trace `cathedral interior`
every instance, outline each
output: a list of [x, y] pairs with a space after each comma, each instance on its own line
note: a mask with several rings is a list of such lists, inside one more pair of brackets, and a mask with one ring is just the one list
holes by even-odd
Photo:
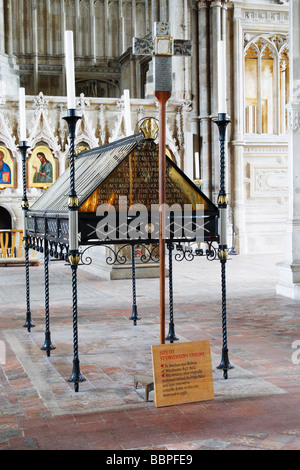
[[[142, 465], [146, 463], [195, 464], [198, 450], [300, 450], [300, 346], [299, 331], [300, 267], [300, 0], [0, 0], [0, 450], [114, 450], [113, 454], [98, 453], [100, 463]], [[163, 238], [162, 193], [171, 209], [167, 237]], [[195, 228], [203, 230], [201, 242], [195, 243]], [[143, 226], [143, 239], [133, 236]], [[186, 203], [190, 212], [181, 210]]]
[[[214, 121], [218, 113], [218, 83], [222, 81], [226, 90], [226, 103], [229, 120], [226, 147], [227, 186], [229, 207], [228, 218], [228, 232], [235, 250], [241, 254], [286, 253], [293, 264], [298, 255], [291, 254], [297, 244], [288, 240], [298, 238], [294, 215], [288, 208], [295, 203], [290, 180], [291, 154], [290, 135], [298, 133], [290, 103], [296, 101], [291, 94], [298, 77], [291, 59], [289, 2], [273, 0], [242, 1], [178, 0], [48, 0], [44, 2], [33, 0], [1, 0], [0, 85], [1, 90], [0, 141], [5, 163], [10, 169], [0, 181], [1, 229], [22, 229], [22, 213], [19, 200], [22, 193], [22, 175], [19, 144], [18, 92], [24, 86], [26, 95], [27, 139], [28, 148], [27, 175], [28, 197], [31, 205], [68, 167], [69, 143], [67, 125], [62, 119], [66, 112], [66, 79], [64, 45], [64, 29], [74, 32], [76, 105], [82, 117], [76, 133], [76, 152], [93, 148], [116, 140], [137, 131], [140, 121], [147, 116], [158, 117], [157, 102], [153, 95], [153, 67], [151, 55], [133, 55], [132, 38], [152, 38], [155, 21], [170, 21], [173, 38], [192, 40], [192, 57], [173, 57], [172, 95], [167, 107], [167, 152], [191, 180], [200, 180], [201, 189], [215, 204], [220, 181], [218, 133]], [[45, 152], [52, 163], [52, 175], [45, 183], [33, 178], [40, 151]], [[217, 43], [221, 40], [226, 44], [226, 57], [224, 73], [218, 67]]]

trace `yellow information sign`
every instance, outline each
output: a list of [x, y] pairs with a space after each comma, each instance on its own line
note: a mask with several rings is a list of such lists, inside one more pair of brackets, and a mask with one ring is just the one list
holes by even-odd
[[167, 406], [184, 403], [210, 400], [214, 399], [214, 394], [212, 372], [210, 348], [209, 340], [202, 340], [204, 341], [189, 342], [166, 345], [152, 345], [152, 355], [154, 379], [154, 400], [157, 407]]

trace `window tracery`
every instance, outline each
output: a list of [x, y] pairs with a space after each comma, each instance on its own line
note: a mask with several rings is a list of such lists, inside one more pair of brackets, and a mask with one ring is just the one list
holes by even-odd
[[287, 130], [287, 113], [286, 108], [289, 98], [289, 55], [287, 41], [287, 36], [280, 34], [274, 34], [270, 35], [266, 34], [254, 36], [254, 37], [247, 32], [244, 37], [244, 97], [245, 119], [245, 134], [284, 134]]

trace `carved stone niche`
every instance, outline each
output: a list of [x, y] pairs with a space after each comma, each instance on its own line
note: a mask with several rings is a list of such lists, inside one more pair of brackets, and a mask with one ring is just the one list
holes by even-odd
[[280, 196], [287, 197], [288, 191], [288, 168], [285, 166], [276, 166], [270, 167], [259, 165], [250, 165], [250, 197], [278, 197]]

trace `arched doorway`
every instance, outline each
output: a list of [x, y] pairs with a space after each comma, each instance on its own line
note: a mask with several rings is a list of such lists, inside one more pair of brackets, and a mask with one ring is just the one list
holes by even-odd
[[8, 229], [8, 230], [12, 229], [12, 221], [10, 213], [3, 207], [0, 206], [0, 230], [3, 230]]
[[11, 247], [11, 241], [12, 241], [10, 233], [1, 233], [2, 230], [11, 230], [12, 228], [12, 222], [10, 213], [3, 207], [0, 206], [0, 246], [1, 252], [0, 256], [2, 257], [6, 257], [7, 249]]

